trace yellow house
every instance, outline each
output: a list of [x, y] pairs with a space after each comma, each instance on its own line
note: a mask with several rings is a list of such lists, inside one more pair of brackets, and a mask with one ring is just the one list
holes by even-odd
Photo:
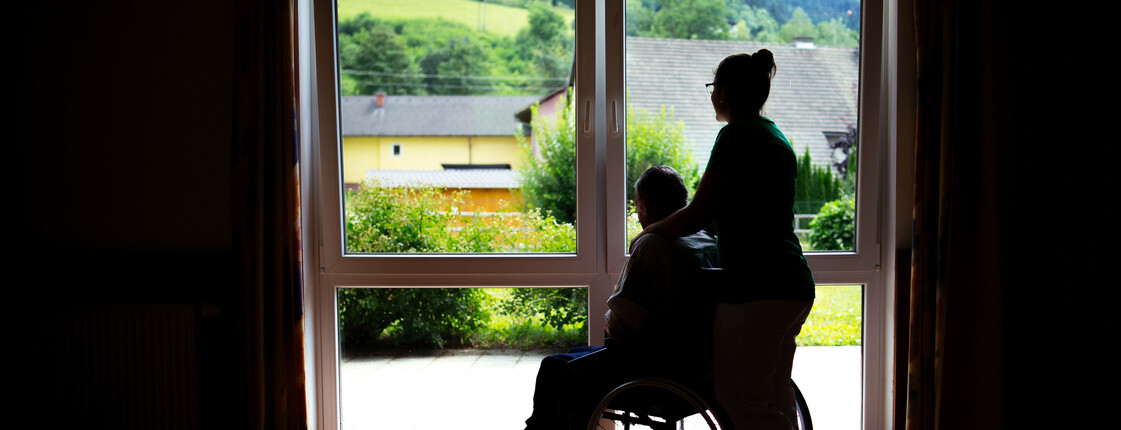
[[524, 132], [522, 124], [514, 114], [538, 99], [531, 96], [390, 96], [380, 93], [373, 96], [349, 96], [341, 98], [342, 136], [342, 176], [347, 189], [353, 189], [366, 178], [375, 177], [388, 186], [404, 186], [414, 183], [422, 183], [453, 190], [469, 190], [476, 210], [491, 211], [496, 209], [499, 201], [511, 199], [518, 186], [516, 172], [520, 165], [517, 135]]

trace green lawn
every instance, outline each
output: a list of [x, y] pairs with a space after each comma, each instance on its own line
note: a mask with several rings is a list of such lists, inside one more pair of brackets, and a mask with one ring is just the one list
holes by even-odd
[[[483, 29], [487, 31], [506, 36], [514, 36], [527, 23], [528, 11], [524, 9], [469, 0], [413, 0], [409, 1], [391, 0], [338, 0], [338, 16], [340, 20], [348, 19], [362, 12], [370, 12], [374, 17], [407, 19], [416, 18], [433, 18], [442, 17], [449, 20], [460, 22], [477, 29]], [[573, 10], [557, 9], [570, 23], [574, 16]]]
[[858, 285], [850, 286], [817, 286], [816, 291], [816, 299], [810, 315], [807, 319], [797, 340], [798, 346], [825, 346], [862, 345], [862, 287]]
[[[817, 286], [814, 306], [796, 341], [799, 346], [862, 346], [862, 287], [858, 285], [842, 286]], [[522, 349], [549, 348], [562, 350], [585, 343], [587, 335], [583, 324], [567, 326], [561, 331], [554, 330], [539, 319], [527, 321], [495, 313], [492, 321], [476, 333], [471, 342], [478, 348], [517, 348]], [[487, 289], [488, 294], [496, 301], [506, 293], [506, 289]]]

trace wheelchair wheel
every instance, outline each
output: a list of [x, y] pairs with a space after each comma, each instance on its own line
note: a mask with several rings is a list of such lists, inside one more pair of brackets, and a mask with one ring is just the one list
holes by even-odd
[[794, 391], [797, 409], [797, 425], [799, 430], [812, 430], [813, 428], [812, 421], [808, 405], [802, 393], [793, 380], [789, 381]]
[[668, 430], [703, 429], [717, 430], [721, 428], [709, 404], [697, 393], [681, 384], [667, 379], [655, 378], [643, 378], [625, 383], [614, 389], [601, 400], [591, 416], [587, 429], [592, 430], [641, 429]]

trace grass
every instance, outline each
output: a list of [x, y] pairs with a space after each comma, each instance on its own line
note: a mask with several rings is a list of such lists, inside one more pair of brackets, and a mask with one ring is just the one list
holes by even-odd
[[[512, 37], [527, 23], [528, 13], [526, 9], [488, 3], [484, 3], [470, 0], [414, 0], [410, 1], [388, 0], [338, 0], [338, 18], [342, 20], [351, 18], [362, 12], [369, 12], [374, 16], [384, 18], [411, 19], [416, 18], [442, 18], [462, 23], [477, 29], [484, 29], [489, 32]], [[570, 23], [574, 17], [574, 11], [565, 9], [557, 9]], [[485, 9], [485, 21], [482, 13]]]
[[797, 345], [802, 346], [858, 346], [862, 344], [862, 287], [858, 285], [848, 285], [844, 286], [818, 286], [816, 290], [816, 297], [813, 308], [797, 339]]
[[[862, 346], [862, 287], [858, 285], [841, 286], [817, 286], [814, 306], [797, 339], [798, 346]], [[557, 330], [543, 323], [539, 316], [528, 320], [516, 318], [494, 311], [492, 321], [476, 333], [471, 340], [474, 347], [485, 349], [550, 349], [565, 350], [571, 347], [586, 344], [587, 335], [585, 324], [569, 325]], [[504, 294], [508, 294], [508, 289], [487, 289], [488, 293], [497, 301]]]

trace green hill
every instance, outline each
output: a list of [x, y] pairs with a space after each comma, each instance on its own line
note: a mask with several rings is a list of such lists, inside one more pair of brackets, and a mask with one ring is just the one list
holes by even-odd
[[[441, 18], [463, 23], [474, 28], [506, 36], [514, 36], [527, 23], [528, 11], [524, 9], [469, 0], [413, 0], [409, 1], [391, 0], [338, 0], [338, 16], [340, 20], [348, 19], [362, 12], [368, 12], [375, 17], [408, 19], [413, 18]], [[557, 9], [570, 23], [574, 16], [574, 11], [566, 9]]]

